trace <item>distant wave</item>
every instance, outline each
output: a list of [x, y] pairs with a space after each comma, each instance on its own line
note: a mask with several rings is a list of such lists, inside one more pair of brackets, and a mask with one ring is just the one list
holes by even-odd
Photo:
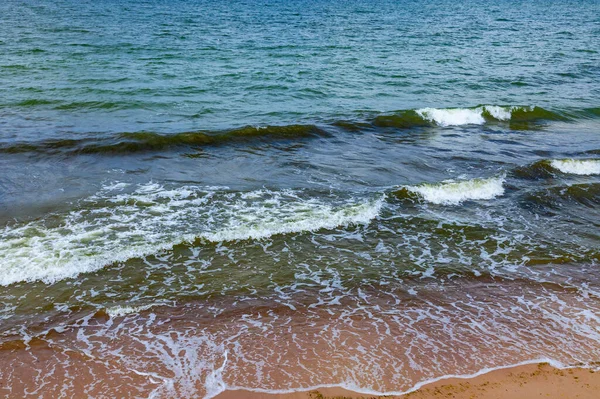
[[[301, 124], [274, 126], [250, 126], [220, 131], [197, 131], [168, 134], [164, 133], [142, 131], [92, 137], [16, 142], [8, 142], [0, 143], [0, 153], [36, 153], [52, 155], [57, 154], [92, 154], [115, 155], [163, 150], [186, 147], [192, 148], [249, 142], [279, 140], [295, 140], [319, 137], [329, 137], [336, 131], [360, 131], [379, 128], [409, 129], [421, 127], [438, 128], [467, 125], [482, 125], [488, 123], [508, 123], [510, 128], [521, 129], [537, 128], [538, 122], [549, 121], [573, 121], [583, 118], [600, 118], [600, 108], [592, 108], [577, 110], [551, 111], [539, 107], [482, 105], [474, 108], [424, 108], [412, 110], [403, 110], [388, 114], [381, 114], [365, 120], [340, 120], [327, 125]], [[47, 105], [48, 100], [26, 100], [21, 103], [38, 106]]]
[[457, 205], [469, 200], [488, 200], [500, 196], [504, 193], [504, 189], [503, 184], [506, 177], [502, 176], [485, 179], [457, 180], [451, 180], [438, 183], [427, 183], [411, 186], [404, 186], [395, 192], [396, 196], [402, 198], [420, 198], [427, 202], [442, 205]]
[[507, 121], [511, 119], [513, 110], [518, 110], [518, 107], [484, 106], [472, 109], [465, 108], [451, 109], [446, 109], [426, 108], [417, 110], [416, 113], [426, 120], [433, 122], [442, 127], [449, 126], [472, 124], [480, 125], [486, 123], [486, 116], [501, 121]]
[[325, 131], [313, 125], [288, 125], [286, 126], [274, 126], [256, 127], [250, 126], [223, 132], [186, 132], [174, 134], [162, 134], [151, 132], [138, 132], [124, 133], [106, 138], [92, 138], [51, 140], [28, 143], [12, 143], [0, 144], [0, 152], [9, 153], [24, 153], [33, 152], [50, 154], [56, 153], [93, 154], [120, 154], [162, 150], [174, 147], [198, 147], [255, 140], [289, 139], [329, 135]]
[[0, 108], [4, 107], [19, 108], [42, 108], [63, 111], [68, 111], [81, 110], [85, 111], [96, 110], [117, 110], [132, 109], [150, 107], [155, 104], [136, 101], [127, 102], [95, 101], [66, 101], [48, 98], [31, 98], [17, 102], [0, 104]]
[[385, 127], [408, 128], [422, 126], [437, 126], [442, 127], [468, 125], [480, 125], [493, 122], [521, 123], [520, 128], [524, 127], [526, 122], [547, 121], [566, 121], [581, 118], [588, 118], [600, 116], [600, 109], [587, 109], [576, 111], [569, 111], [561, 112], [548, 110], [535, 106], [510, 106], [482, 105], [471, 108], [424, 108], [413, 110], [403, 110], [390, 115], [382, 115], [374, 118], [374, 125]]
[[266, 238], [274, 235], [307, 232], [369, 222], [378, 215], [384, 198], [359, 199], [330, 197], [319, 199], [304, 195], [299, 191], [288, 190], [278, 191], [263, 190], [235, 193], [218, 190], [187, 186], [170, 189], [154, 183], [137, 186], [132, 192], [124, 192], [128, 185], [114, 184], [107, 186], [96, 195], [82, 201], [79, 208], [64, 215], [51, 215], [45, 220], [35, 221], [19, 226], [8, 226], [0, 231], [0, 285], [8, 285], [16, 282], [42, 280], [49, 283], [100, 269], [107, 265], [168, 250], [178, 244], [200, 240], [215, 242]]

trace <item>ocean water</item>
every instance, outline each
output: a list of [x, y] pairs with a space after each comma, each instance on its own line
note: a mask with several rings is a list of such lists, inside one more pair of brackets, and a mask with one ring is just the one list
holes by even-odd
[[9, 398], [211, 398], [228, 389], [282, 392], [337, 385], [368, 394], [405, 392], [430, 379], [543, 360], [558, 366], [597, 366], [600, 355], [600, 9], [598, 1], [504, 1], [496, 4], [467, 1], [147, 1], [4, 0], [0, 8], [0, 395]]

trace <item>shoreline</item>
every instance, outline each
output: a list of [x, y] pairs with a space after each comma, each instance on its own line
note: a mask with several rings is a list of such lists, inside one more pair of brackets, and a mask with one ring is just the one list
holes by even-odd
[[340, 387], [326, 387], [287, 392], [265, 392], [242, 389], [228, 389], [215, 396], [214, 399], [235, 399], [239, 398], [252, 399], [368, 399], [380, 398], [417, 399], [446, 398], [463, 399], [514, 399], [540, 397], [554, 399], [574, 398], [583, 399], [596, 399], [600, 390], [600, 370], [578, 367], [558, 367], [548, 362], [530, 362], [487, 370], [466, 376], [449, 376], [422, 382], [404, 393], [379, 395], [359, 392]]

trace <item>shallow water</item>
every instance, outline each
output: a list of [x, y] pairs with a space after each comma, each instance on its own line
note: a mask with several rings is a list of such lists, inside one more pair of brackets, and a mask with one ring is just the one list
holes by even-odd
[[402, 392], [427, 379], [542, 359], [565, 365], [596, 364], [600, 348], [599, 284], [600, 232], [600, 5], [596, 2], [505, 2], [497, 6], [463, 2], [255, 2], [142, 1], [125, 4], [105, 0], [97, 2], [49, 1], [0, 3], [0, 359], [0, 391], [6, 397], [126, 397], [179, 398], [212, 397], [228, 387], [283, 391], [336, 384], [367, 393]]

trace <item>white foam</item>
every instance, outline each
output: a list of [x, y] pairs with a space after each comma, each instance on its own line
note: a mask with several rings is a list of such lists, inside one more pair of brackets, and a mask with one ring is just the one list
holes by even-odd
[[406, 189], [419, 195], [426, 201], [431, 203], [443, 205], [457, 205], [468, 200], [488, 200], [504, 194], [504, 189], [503, 185], [505, 178], [504, 174], [503, 176], [484, 179], [461, 180], [457, 181], [453, 180], [430, 184], [422, 184], [414, 186], [405, 186]]
[[111, 307], [106, 309], [106, 313], [111, 317], [118, 317], [128, 315], [126, 314], [138, 313], [144, 310], [150, 309], [153, 305], [145, 305], [143, 306], [119, 306]]
[[480, 125], [484, 124], [486, 120], [483, 114], [487, 113], [495, 119], [503, 121], [507, 121], [511, 119], [512, 113], [517, 107], [505, 107], [488, 105], [475, 108], [450, 108], [446, 109], [426, 108], [415, 110], [421, 117], [442, 127], [451, 126], [470, 125], [468, 124]]
[[205, 391], [206, 389], [205, 398], [207, 399], [212, 398], [218, 395], [226, 390], [227, 386], [223, 379], [223, 372], [227, 363], [228, 357], [228, 352], [224, 350], [224, 359], [222, 365], [218, 368], [209, 373], [205, 381]]
[[562, 160], [554, 160], [550, 162], [550, 165], [561, 172], [569, 174], [584, 175], [591, 175], [600, 174], [600, 160], [592, 159], [588, 160], [568, 159]]
[[503, 121], [507, 121], [511, 119], [512, 115], [512, 111], [516, 109], [516, 107], [511, 107], [491, 106], [490, 105], [482, 107], [482, 111], [486, 111], [495, 119]]
[[129, 186], [129, 184], [127, 183], [119, 182], [115, 182], [115, 183], [103, 185], [102, 190], [107, 191], [123, 190], [125, 188]]
[[482, 113], [475, 109], [447, 109], [425, 108], [416, 111], [421, 117], [431, 122], [434, 122], [438, 125], [443, 127], [460, 125], [475, 124], [480, 125], [485, 123]]
[[[197, 336], [186, 336], [183, 332], [173, 329], [164, 334], [155, 335], [148, 332], [148, 336], [132, 334], [133, 338], [138, 340], [145, 350], [143, 354], [144, 360], [137, 357], [124, 357], [120, 360], [139, 375], [147, 375], [156, 381], [159, 385], [148, 395], [148, 399], [179, 398], [212, 398], [226, 389], [226, 384], [221, 377], [228, 361], [228, 351], [222, 343], [217, 343], [214, 336], [196, 330]], [[150, 369], [165, 368], [162, 373], [155, 372], [151, 373], [146, 372], [148, 359], [152, 363]], [[204, 386], [204, 395], [200, 396], [199, 391], [200, 386]]]
[[22, 281], [42, 280], [49, 283], [99, 269], [107, 265], [168, 250], [177, 244], [202, 239], [214, 242], [265, 238], [277, 234], [307, 232], [369, 222], [378, 215], [384, 199], [343, 199], [335, 197], [311, 198], [292, 190], [275, 191], [261, 190], [245, 194], [189, 186], [174, 188], [166, 188], [154, 183], [139, 186], [132, 192], [103, 191], [81, 202], [81, 207], [64, 215], [50, 215], [47, 219], [4, 228], [0, 233], [0, 286]]

